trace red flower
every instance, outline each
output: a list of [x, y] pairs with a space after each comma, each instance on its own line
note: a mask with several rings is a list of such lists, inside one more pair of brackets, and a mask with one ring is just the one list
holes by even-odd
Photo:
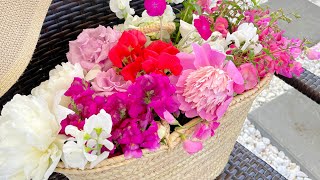
[[116, 67], [121, 68], [126, 65], [131, 63], [134, 62], [135, 58], [141, 55], [142, 51], [147, 40], [146, 39], [145, 35], [141, 32], [137, 30], [124, 31], [118, 42], [110, 51], [109, 54], [109, 58]]
[[180, 52], [177, 48], [172, 45], [172, 43], [167, 43], [159, 40], [152, 42], [149, 46], [145, 48], [146, 39], [145, 35], [141, 32], [136, 30], [132, 30], [128, 31], [125, 31], [120, 38], [118, 44], [111, 49], [109, 53], [109, 57], [113, 64], [121, 70], [121, 74], [125, 80], [135, 81], [137, 77], [144, 74], [155, 73], [165, 75], [170, 75], [172, 74], [177, 76], [181, 73], [182, 69], [179, 58], [175, 55]]

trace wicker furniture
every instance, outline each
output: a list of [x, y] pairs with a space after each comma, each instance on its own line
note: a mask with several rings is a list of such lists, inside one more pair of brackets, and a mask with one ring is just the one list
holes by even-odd
[[[53, 0], [43, 24], [40, 37], [35, 51], [32, 60], [23, 74], [15, 85], [4, 95], [0, 99], [0, 111], [3, 105], [11, 99], [16, 93], [25, 94], [29, 94], [32, 88], [38, 85], [43, 81], [48, 79], [48, 72], [58, 64], [66, 60], [65, 54], [68, 50], [68, 41], [76, 39], [77, 35], [85, 28], [96, 27], [100, 24], [107, 26], [112, 26], [121, 22], [109, 9], [108, 1], [104, 0]], [[280, 175], [264, 162], [240, 145], [236, 144], [228, 164], [223, 174], [217, 179], [246, 179], [250, 177], [268, 179], [275, 177], [283, 178]], [[288, 82], [305, 94], [320, 104], [320, 78], [307, 71], [299, 78], [294, 78]], [[131, 5], [139, 15], [143, 10], [143, 5], [142, 0], [134, 0]]]

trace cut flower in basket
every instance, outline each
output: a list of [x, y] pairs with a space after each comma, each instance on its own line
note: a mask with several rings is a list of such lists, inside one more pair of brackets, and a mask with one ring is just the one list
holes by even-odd
[[[226, 132], [240, 130], [242, 127], [233, 127], [242, 122], [253, 100], [269, 82], [271, 74], [277, 73], [290, 78], [302, 74], [303, 68], [295, 59], [302, 55], [306, 55], [312, 59], [319, 59], [319, 46], [309, 49], [305, 47], [306, 40], [291, 39], [284, 36], [284, 30], [279, 28], [278, 21], [283, 20], [291, 21], [281, 11], [271, 12], [252, 0], [219, 1], [199, 0], [144, 0], [145, 10], [141, 16], [134, 15], [134, 11], [130, 6], [130, 0], [110, 0], [110, 7], [117, 17], [125, 19], [124, 24], [113, 27], [99, 26], [95, 28], [84, 29], [77, 39], [69, 42], [69, 51], [66, 55], [68, 62], [59, 65], [49, 73], [49, 79], [33, 89], [30, 96], [17, 95], [3, 107], [0, 118], [0, 179], [47, 179], [54, 170], [72, 174], [81, 171], [90, 174], [90, 169], [100, 169], [120, 160], [126, 164], [138, 162], [126, 160], [132, 158], [152, 159], [154, 154], [166, 152], [165, 156], [175, 153], [187, 159], [190, 153], [195, 156], [206, 146], [217, 145], [226, 138]], [[226, 151], [230, 154], [238, 132], [228, 134], [233, 142], [219, 144], [227, 147]], [[183, 8], [179, 9], [170, 7], [183, 2]], [[232, 112], [236, 114], [237, 120], [230, 121]], [[113, 168], [125, 166], [116, 164]], [[224, 128], [224, 132], [220, 131], [220, 125]], [[236, 105], [242, 103], [250, 103], [245, 105]]]

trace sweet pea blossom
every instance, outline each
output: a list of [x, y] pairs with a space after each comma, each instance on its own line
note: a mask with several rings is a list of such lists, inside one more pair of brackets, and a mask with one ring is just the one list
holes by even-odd
[[144, 0], [144, 5], [147, 12], [149, 16], [159, 16], [163, 15], [164, 12], [166, 8], [166, 0]]
[[135, 12], [133, 8], [130, 8], [130, 4], [131, 0], [110, 0], [110, 8], [112, 12], [114, 12], [119, 19], [127, 18], [129, 14], [130, 15], [133, 15]]
[[[81, 131], [76, 127], [71, 125], [67, 126], [65, 131], [67, 135], [70, 135], [75, 138], [72, 138], [64, 144], [63, 149], [63, 159], [66, 166], [68, 167], [84, 169], [87, 162], [90, 162], [90, 168], [93, 168], [102, 161], [108, 157], [110, 152], [114, 148], [114, 144], [107, 139], [111, 137], [112, 122], [111, 116], [102, 109], [99, 114], [92, 116], [85, 120], [85, 125]], [[110, 151], [104, 151], [103, 152], [102, 148], [104, 147]]]
[[203, 149], [203, 145], [202, 142], [198, 141], [187, 140], [183, 141], [183, 147], [185, 151], [191, 155], [196, 153]]
[[243, 93], [245, 90], [249, 90], [253, 88], [257, 85], [259, 80], [258, 73], [258, 72], [255, 66], [251, 63], [247, 63], [240, 65], [239, 68], [238, 68], [244, 79], [244, 84], [242, 85], [237, 85], [237, 83], [234, 87], [235, 92], [239, 94]]
[[63, 143], [63, 139], [58, 138], [59, 126], [54, 114], [50, 110], [46, 101], [40, 97], [15, 95], [12, 100], [3, 107], [0, 118], [0, 139], [1, 143], [0, 150], [0, 179], [28, 179], [39, 180], [48, 179], [55, 169], [60, 160], [62, 153], [60, 148]]
[[[232, 34], [228, 33], [227, 36], [226, 40], [230, 45], [233, 41], [234, 42], [236, 47], [241, 49], [243, 51], [249, 48], [250, 48], [254, 49], [254, 53], [257, 54], [262, 50], [262, 45], [258, 43], [259, 39], [259, 35], [257, 33], [257, 28], [253, 26], [255, 25], [252, 23], [243, 23], [238, 27], [237, 31], [233, 32]], [[244, 41], [244, 43], [241, 48], [241, 44], [243, 43]]]
[[312, 60], [320, 60], [320, 43], [319, 43], [313, 47], [308, 49], [306, 54], [309, 59]]
[[218, 17], [216, 20], [214, 27], [215, 30], [219, 32], [224, 36], [222, 37], [226, 37], [229, 31], [228, 30], [228, 22], [225, 18], [221, 17]]
[[181, 104], [179, 108], [188, 118], [192, 118], [198, 116], [209, 121], [218, 120], [223, 116], [233, 98], [233, 88], [234, 84], [243, 84], [244, 81], [240, 73], [232, 61], [225, 62], [226, 54], [210, 48], [210, 45], [206, 44], [200, 46], [196, 44], [193, 44], [194, 54], [179, 53], [178, 56], [184, 69], [176, 85], [178, 90], [176, 91], [178, 99]]
[[201, 15], [199, 18], [194, 20], [194, 25], [201, 36], [204, 40], [206, 40], [210, 37], [212, 33], [211, 29], [210, 25], [211, 26], [210, 22], [206, 16]]

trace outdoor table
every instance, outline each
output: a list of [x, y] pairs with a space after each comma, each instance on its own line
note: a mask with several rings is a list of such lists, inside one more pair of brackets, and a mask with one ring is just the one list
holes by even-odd
[[[81, 32], [84, 28], [97, 27], [99, 24], [107, 26], [111, 26], [124, 22], [116, 17], [109, 9], [109, 1], [105, 0], [53, 0], [43, 24], [40, 37], [35, 51], [32, 60], [23, 74], [14, 86], [5, 94], [0, 99], [0, 111], [5, 103], [12, 99], [15, 94], [30, 94], [31, 89], [49, 78], [49, 71], [62, 62], [66, 60], [66, 52], [68, 52], [68, 42], [75, 39]], [[237, 142], [224, 171], [217, 179], [286, 179], [265, 162], [256, 156]], [[320, 78], [306, 70], [300, 78], [295, 77], [290, 79], [280, 76], [279, 77], [318, 103], [320, 103]], [[142, 0], [136, 0], [131, 3], [137, 14], [141, 14], [143, 10], [143, 5]], [[66, 177], [60, 174], [53, 174], [50, 180], [66, 179]]]

